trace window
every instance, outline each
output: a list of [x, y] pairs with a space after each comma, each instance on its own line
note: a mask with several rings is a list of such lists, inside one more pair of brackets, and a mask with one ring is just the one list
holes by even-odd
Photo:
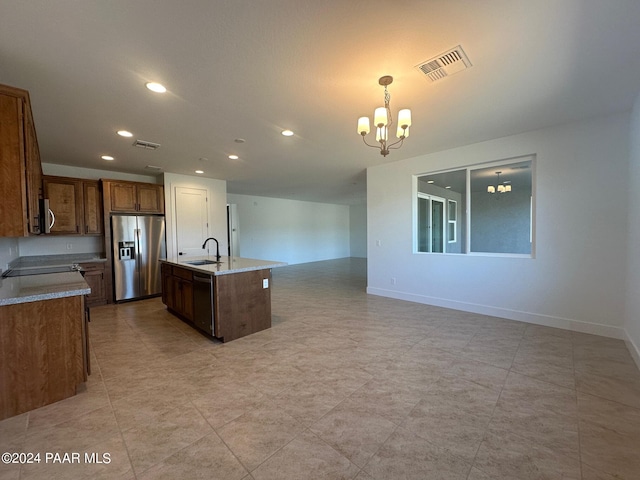
[[419, 253], [457, 253], [502, 254], [529, 256], [533, 255], [533, 216], [534, 212], [533, 191], [533, 176], [534, 156], [519, 158], [465, 167], [456, 170], [428, 173], [415, 176], [414, 231], [414, 252]]
[[445, 250], [444, 240], [445, 236], [444, 209], [445, 199], [429, 195], [422, 194], [418, 194], [418, 202], [419, 216], [418, 214], [420, 251], [443, 253]]
[[448, 200], [447, 203], [448, 220], [447, 227], [447, 239], [448, 243], [455, 243], [457, 238], [457, 202], [454, 200]]

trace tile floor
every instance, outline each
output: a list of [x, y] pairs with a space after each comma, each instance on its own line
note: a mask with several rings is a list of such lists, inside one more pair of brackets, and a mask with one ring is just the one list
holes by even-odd
[[[222, 479], [226, 480], [349, 479], [365, 480], [428, 479], [552, 479], [607, 480], [640, 478], [640, 374], [622, 341], [366, 295], [366, 262], [358, 258], [275, 268], [273, 282], [273, 328], [226, 344], [211, 341], [166, 312], [159, 299], [93, 308], [91, 330], [93, 375], [78, 396], [0, 422], [0, 452], [81, 453], [81, 463], [0, 466], [0, 479]], [[84, 453], [109, 454], [110, 463], [85, 464]]]

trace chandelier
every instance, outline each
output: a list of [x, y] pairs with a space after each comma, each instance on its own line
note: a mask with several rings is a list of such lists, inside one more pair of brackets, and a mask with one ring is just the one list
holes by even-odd
[[393, 82], [393, 76], [384, 76], [379, 79], [379, 84], [384, 86], [384, 107], [379, 107], [375, 109], [374, 116], [374, 125], [376, 129], [376, 137], [377, 145], [372, 145], [367, 142], [365, 137], [370, 131], [370, 124], [369, 117], [360, 117], [358, 120], [358, 133], [362, 136], [364, 143], [368, 146], [380, 149], [380, 154], [386, 157], [389, 153], [389, 149], [398, 149], [402, 146], [404, 139], [409, 136], [409, 128], [411, 125], [411, 113], [410, 109], [401, 109], [398, 113], [397, 130], [396, 135], [399, 140], [393, 143], [389, 144], [389, 131], [393, 124], [389, 103], [390, 103], [390, 95], [386, 87]]
[[507, 193], [512, 191], [512, 187], [510, 181], [503, 181], [501, 184], [500, 180], [501, 170], [496, 172], [497, 178], [497, 185], [488, 185], [487, 192], [492, 194], [499, 193]]

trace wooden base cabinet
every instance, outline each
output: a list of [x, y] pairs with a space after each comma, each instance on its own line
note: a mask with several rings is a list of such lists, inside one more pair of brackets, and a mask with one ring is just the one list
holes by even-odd
[[63, 298], [9, 305], [0, 306], [0, 420], [32, 410], [66, 398], [75, 395], [77, 386], [87, 380], [89, 355], [83, 296], [72, 296]]
[[[213, 276], [213, 335], [224, 342], [230, 341], [271, 327], [271, 290], [269, 286], [271, 282], [271, 269], [264, 269]], [[211, 335], [207, 320], [201, 324], [196, 321], [198, 304], [194, 302], [194, 284], [193, 277], [194, 271], [174, 265], [162, 263], [162, 301], [171, 312], [188, 321], [195, 327]], [[199, 275], [204, 275], [200, 270]]]
[[79, 264], [84, 271], [84, 279], [91, 289], [91, 294], [86, 296], [86, 306], [91, 307], [99, 305], [103, 305], [107, 303], [107, 299], [105, 287], [105, 281], [104, 277], [105, 273], [105, 262], [91, 262], [89, 263], [83, 263]]
[[192, 273], [190, 270], [171, 266], [163, 263], [161, 267], [162, 275], [162, 299], [164, 304], [172, 311], [189, 322], [193, 322], [193, 288]]

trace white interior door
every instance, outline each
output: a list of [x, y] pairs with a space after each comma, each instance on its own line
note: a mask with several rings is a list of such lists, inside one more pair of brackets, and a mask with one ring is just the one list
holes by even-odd
[[229, 236], [230, 256], [240, 256], [239, 229], [239, 224], [238, 215], [237, 204], [230, 204], [227, 206], [228, 212], [228, 228]]
[[175, 217], [176, 239], [176, 250], [179, 255], [185, 255], [190, 256], [199, 255], [203, 255], [202, 245], [208, 236], [208, 214], [207, 191], [203, 189], [199, 189], [186, 187], [175, 187]]

